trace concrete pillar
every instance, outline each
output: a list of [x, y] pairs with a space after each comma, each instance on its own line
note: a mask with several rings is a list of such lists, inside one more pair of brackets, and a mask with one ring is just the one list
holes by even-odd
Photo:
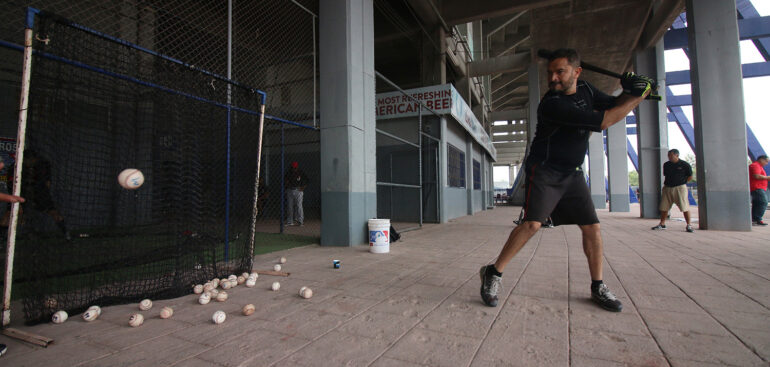
[[589, 161], [589, 179], [591, 198], [596, 209], [602, 209], [606, 208], [605, 174], [604, 169], [605, 165], [604, 160], [604, 145], [602, 132], [592, 132], [589, 141], [588, 155]]
[[527, 133], [528, 149], [534, 137], [537, 123], [537, 109], [541, 98], [540, 87], [539, 71], [537, 62], [533, 62], [529, 67], [528, 72], [528, 80], [529, 104], [527, 126]]
[[322, 215], [321, 246], [352, 246], [368, 242], [366, 234], [367, 219], [376, 217], [376, 166], [374, 45], [373, 0], [321, 0], [319, 9], [320, 83], [325, 93], [321, 93], [320, 103], [321, 119], [321, 182]]
[[[533, 62], [529, 65], [528, 72], [528, 84], [529, 102], [527, 110], [527, 117], [526, 121], [527, 127], [527, 147], [526, 151], [528, 155], [530, 146], [535, 134], [537, 123], [537, 110], [541, 96], [540, 89], [539, 68], [537, 62]], [[524, 182], [526, 178], [526, 171], [522, 170], [518, 174], [524, 174], [518, 182], [518, 187], [514, 187], [512, 203], [516, 205], [523, 205], [525, 197]], [[519, 168], [524, 168], [524, 161]], [[516, 181], [512, 179], [511, 186]]]
[[466, 189], [467, 199], [467, 215], [474, 215], [473, 206], [473, 138], [469, 135], [465, 133], [466, 141], [465, 168], [466, 169], [465, 176]]
[[625, 118], [611, 127], [607, 131], [608, 181], [609, 191], [609, 208], [610, 212], [630, 212], [628, 177], [627, 138]]
[[640, 214], [641, 218], [658, 218], [660, 214], [658, 207], [663, 179], [662, 172], [662, 164], [667, 160], [668, 142], [667, 115], [665, 89], [665, 71], [663, 53], [663, 39], [652, 48], [635, 52], [634, 57], [635, 72], [657, 79], [663, 100], [656, 103], [650, 100], [643, 101], [635, 110], [637, 121], [637, 141], [639, 172]]
[[516, 170], [514, 165], [509, 165], [508, 169], [509, 171], [509, 186], [510, 184], [511, 188], [515, 181], [517, 173], [517, 170]]
[[748, 188], [747, 147], [740, 53], [735, 1], [714, 0], [686, 1], [690, 57], [690, 71], [692, 83], [694, 125], [699, 206], [699, 225], [701, 229], [751, 231], [750, 204]]
[[472, 34], [471, 34], [473, 41], [472, 59], [475, 61], [477, 60], [484, 59], [484, 48], [485, 46], [483, 41], [482, 22], [481, 20], [472, 22]]
[[447, 204], [444, 200], [447, 197], [446, 192], [448, 189], [447, 164], [447, 143], [446, 138], [448, 135], [448, 123], [446, 115], [440, 115], [440, 135], [442, 138], [439, 143], [439, 200], [440, 204], [439, 206], [440, 210], [439, 217], [440, 223], [448, 223]]
[[432, 32], [430, 38], [426, 35], [422, 34], [422, 53], [421, 57], [422, 69], [421, 77], [423, 86], [437, 85], [446, 83], [446, 44], [445, 40], [446, 36], [443, 27], [436, 27], [436, 31]]

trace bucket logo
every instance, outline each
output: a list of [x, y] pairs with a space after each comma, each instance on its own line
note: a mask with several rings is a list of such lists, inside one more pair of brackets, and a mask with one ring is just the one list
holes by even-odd
[[383, 230], [381, 231], [370, 231], [370, 246], [383, 246], [387, 244], [388, 244], [388, 230]]

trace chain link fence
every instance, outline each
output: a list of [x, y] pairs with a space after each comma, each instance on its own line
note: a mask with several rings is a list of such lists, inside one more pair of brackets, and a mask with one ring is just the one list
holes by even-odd
[[[192, 283], [252, 267], [247, 243], [255, 196], [258, 210], [255, 231], [282, 235], [256, 237], [255, 251], [281, 241], [284, 235], [312, 244], [320, 235], [320, 138], [317, 116], [316, 18], [311, 1], [232, 1], [232, 13], [225, 2], [203, 2], [190, 0], [152, 1], [10, 1], [0, 3], [0, 73], [2, 158], [7, 168], [0, 173], [6, 192], [11, 191], [19, 100], [26, 7], [38, 8], [56, 22], [37, 22], [33, 47], [39, 51], [33, 61], [27, 140], [30, 162], [48, 162], [22, 168], [23, 192], [33, 199], [24, 207], [16, 256], [21, 260], [14, 274], [28, 322], [45, 321], [56, 308], [77, 313], [95, 301], [105, 305], [149, 297], [170, 297], [191, 292]], [[116, 173], [130, 165], [144, 167], [146, 182], [142, 191], [128, 192], [115, 185]], [[250, 85], [267, 93], [260, 185], [255, 185], [259, 98]], [[293, 161], [304, 173], [302, 203], [297, 203], [297, 185], [288, 184]], [[90, 32], [87, 38], [60, 30], [62, 25]], [[45, 195], [30, 189], [44, 186]], [[301, 204], [305, 216], [296, 216]]]

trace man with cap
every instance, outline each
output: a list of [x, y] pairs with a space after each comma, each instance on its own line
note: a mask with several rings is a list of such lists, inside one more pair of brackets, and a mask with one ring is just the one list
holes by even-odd
[[298, 162], [295, 161], [290, 164], [290, 170], [286, 173], [285, 180], [287, 206], [288, 208], [287, 212], [286, 225], [297, 225], [301, 226], [304, 224], [303, 199], [304, 190], [307, 185], [308, 179], [304, 172], [298, 168]]

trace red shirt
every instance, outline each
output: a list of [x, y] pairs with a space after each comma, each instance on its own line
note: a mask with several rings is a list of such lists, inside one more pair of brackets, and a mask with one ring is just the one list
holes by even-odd
[[753, 191], [759, 189], [767, 190], [768, 181], [763, 179], [755, 179], [753, 176], [756, 174], [758, 174], [766, 177], [766, 173], [763, 167], [758, 162], [754, 162], [749, 165], [749, 171], [750, 191]]

